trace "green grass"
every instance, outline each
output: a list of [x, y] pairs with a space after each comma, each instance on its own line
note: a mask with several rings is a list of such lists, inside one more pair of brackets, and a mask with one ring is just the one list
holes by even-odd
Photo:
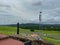
[[[0, 26], [0, 33], [7, 34], [16, 34], [16, 27], [3, 26]], [[48, 36], [44, 37], [45, 40], [49, 42], [54, 43], [56, 45], [60, 45], [60, 39], [55, 39], [54, 37], [52, 38]], [[60, 31], [42, 31], [43, 32], [41, 33], [48, 34], [60, 36]], [[30, 29], [21, 29], [20, 27], [20, 33], [23, 33], [21, 34], [25, 33], [30, 34], [28, 33], [33, 33], [37, 32], [40, 33], [41, 31], [37, 30], [34, 31], [36, 32], [31, 32]]]
[[44, 39], [48, 42], [52, 43], [56, 45], [60, 45], [60, 40], [50, 38], [46, 37]]
[[42, 33], [51, 34], [56, 35], [60, 35], [60, 31], [45, 31]]
[[0, 33], [7, 34], [15, 34], [16, 32], [16, 27], [12, 27], [6, 26], [0, 26]]

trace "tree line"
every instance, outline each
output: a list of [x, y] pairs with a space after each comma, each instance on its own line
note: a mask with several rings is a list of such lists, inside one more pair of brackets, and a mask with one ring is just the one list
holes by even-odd
[[60, 31], [60, 25], [56, 24], [53, 25], [49, 24], [40, 24], [40, 27], [39, 24], [22, 24], [21, 23], [20, 28], [27, 29], [33, 29], [40, 30], [38, 29], [43, 30], [49, 30]]
[[[60, 24], [40, 24], [40, 26], [39, 25], [39, 24], [28, 23], [26, 24], [19, 24], [19, 27], [23, 29], [30, 29], [39, 30], [40, 27], [40, 29], [41, 30], [49, 30], [60, 31]], [[7, 25], [9, 26], [16, 27], [18, 25], [15, 24], [11, 24], [13, 25]]]

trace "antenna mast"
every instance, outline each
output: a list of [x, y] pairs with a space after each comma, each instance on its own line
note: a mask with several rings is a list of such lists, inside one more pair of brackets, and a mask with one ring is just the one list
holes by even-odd
[[39, 25], [40, 35], [40, 39], [42, 39], [42, 28], [41, 25], [42, 27], [41, 20], [42, 22], [41, 15], [42, 17], [42, 12], [40, 12], [39, 15]]

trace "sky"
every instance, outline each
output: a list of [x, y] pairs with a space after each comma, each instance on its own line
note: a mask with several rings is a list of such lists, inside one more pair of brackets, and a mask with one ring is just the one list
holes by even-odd
[[42, 17], [41, 15], [42, 21], [41, 22], [45, 24], [60, 24], [60, 0], [0, 0], [0, 24], [16, 24], [17, 22], [22, 23], [39, 23], [39, 13], [41, 10], [42, 14], [41, 13]]

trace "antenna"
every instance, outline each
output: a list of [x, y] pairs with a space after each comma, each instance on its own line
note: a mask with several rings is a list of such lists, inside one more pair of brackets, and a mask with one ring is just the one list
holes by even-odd
[[40, 39], [42, 39], [42, 30], [41, 25], [42, 27], [41, 23], [42, 19], [41, 20], [42, 12], [40, 12], [39, 15], [39, 25], [40, 35]]
[[41, 13], [43, 12], [40, 12], [39, 17], [39, 22], [41, 22], [41, 15], [42, 17]]

